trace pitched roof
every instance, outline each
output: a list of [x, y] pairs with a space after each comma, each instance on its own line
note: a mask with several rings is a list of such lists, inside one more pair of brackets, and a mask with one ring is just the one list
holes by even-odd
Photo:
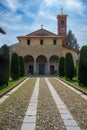
[[49, 31], [42, 28], [38, 30], [27, 35], [25, 36], [57, 36], [57, 35]]
[[21, 37], [22, 38], [41, 38], [39, 37], [43, 38], [41, 37], [46, 38], [64, 38], [64, 36], [60, 36], [53, 33], [49, 31], [42, 28], [40, 29], [35, 31], [31, 33], [24, 36], [19, 36], [17, 37], [20, 42]]
[[6, 34], [6, 33], [0, 26], [0, 33]]

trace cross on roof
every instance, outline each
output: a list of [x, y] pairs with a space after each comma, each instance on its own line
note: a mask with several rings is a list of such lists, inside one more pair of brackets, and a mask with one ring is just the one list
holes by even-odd
[[43, 24], [41, 24], [41, 29], [43, 29]]
[[63, 8], [61, 8], [61, 12], [63, 15]]

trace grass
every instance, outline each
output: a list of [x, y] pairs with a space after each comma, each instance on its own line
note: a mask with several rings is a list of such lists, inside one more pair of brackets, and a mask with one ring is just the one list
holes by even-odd
[[67, 82], [77, 88], [85, 92], [87, 92], [87, 86], [83, 86], [82, 84], [79, 86], [78, 82], [76, 77], [75, 77], [71, 80], [68, 79], [67, 81], [65, 77], [64, 77], [59, 78]]
[[15, 80], [13, 81], [10, 77], [9, 81], [8, 86], [4, 85], [0, 86], [0, 96], [4, 94], [4, 93], [8, 91], [19, 83], [27, 77], [23, 77], [17, 80]]

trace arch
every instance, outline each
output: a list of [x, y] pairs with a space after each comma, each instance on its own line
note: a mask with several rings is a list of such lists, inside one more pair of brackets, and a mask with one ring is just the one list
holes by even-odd
[[34, 68], [34, 60], [33, 56], [29, 55], [27, 55], [25, 56], [24, 57], [25, 69], [25, 73], [28, 74], [33, 74]]
[[39, 55], [36, 59], [36, 65], [38, 74], [42, 75], [47, 74], [47, 60], [46, 56], [42, 55]]
[[51, 72], [49, 73], [53, 75], [58, 73], [58, 63], [59, 57], [56, 55], [54, 55], [50, 57], [49, 60], [50, 71]]

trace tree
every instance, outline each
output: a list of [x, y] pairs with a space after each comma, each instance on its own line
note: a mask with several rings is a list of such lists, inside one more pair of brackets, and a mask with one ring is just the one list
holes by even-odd
[[11, 59], [11, 77], [14, 81], [15, 80], [19, 79], [19, 58], [17, 53], [13, 53]]
[[64, 78], [64, 70], [65, 58], [64, 57], [60, 57], [59, 62], [59, 76], [63, 76]]
[[66, 80], [68, 78], [72, 80], [72, 79], [74, 76], [74, 65], [73, 58], [71, 53], [66, 53], [65, 60], [65, 72]]
[[73, 49], [79, 50], [79, 45], [75, 36], [72, 32], [73, 31], [69, 30], [67, 36], [67, 46]]
[[24, 58], [21, 56], [19, 56], [20, 69], [20, 77], [23, 77], [25, 72], [24, 67]]
[[10, 60], [9, 55], [9, 49], [7, 45], [3, 45], [0, 49], [0, 85], [4, 84], [8, 85], [9, 77], [9, 58]]
[[78, 78], [79, 86], [82, 82], [82, 84], [87, 86], [87, 45], [85, 46], [83, 46], [80, 51], [79, 61], [78, 72]]

